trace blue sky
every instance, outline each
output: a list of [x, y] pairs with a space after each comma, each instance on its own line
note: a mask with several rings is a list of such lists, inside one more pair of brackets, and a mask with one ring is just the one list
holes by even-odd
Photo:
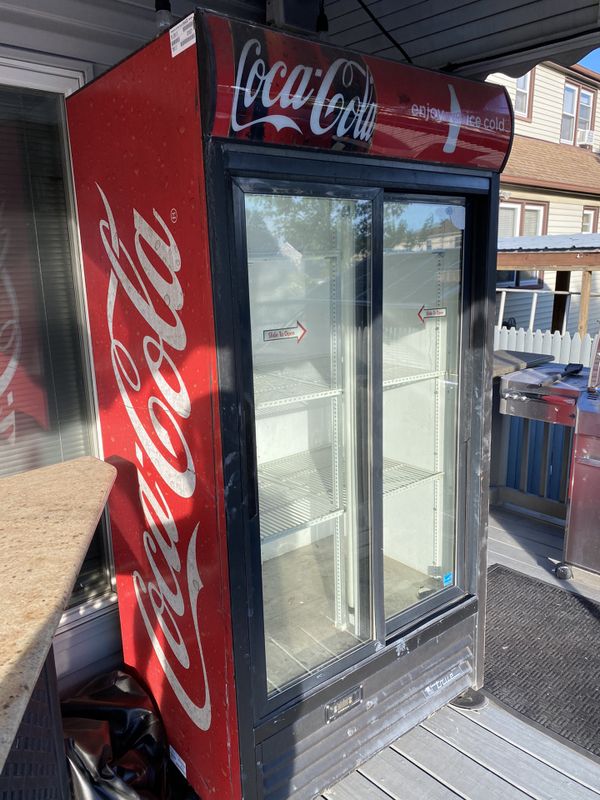
[[583, 58], [579, 63], [581, 65], [596, 72], [600, 73], [600, 49], [596, 49]]

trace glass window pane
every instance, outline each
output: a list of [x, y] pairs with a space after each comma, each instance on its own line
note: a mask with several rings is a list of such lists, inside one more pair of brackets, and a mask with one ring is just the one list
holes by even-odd
[[508, 238], [518, 235], [517, 222], [518, 224], [518, 209], [513, 206], [505, 206], [501, 205], [499, 211], [498, 238]]
[[561, 140], [568, 142], [573, 142], [574, 130], [575, 122], [574, 117], [568, 116], [563, 115], [561, 123], [561, 131], [560, 136]]
[[542, 229], [543, 212], [541, 208], [525, 207], [524, 214], [522, 235], [527, 236], [534, 236], [541, 235]]
[[591, 121], [592, 109], [592, 97], [588, 92], [581, 91], [580, 94], [577, 126], [579, 130], [587, 131], [592, 129]]
[[531, 73], [527, 73], [516, 80], [515, 108], [515, 112], [520, 115], [527, 115], [528, 107]]
[[563, 113], [570, 115], [575, 115], [575, 102], [577, 91], [574, 87], [569, 86], [565, 86], [563, 100]]
[[498, 270], [496, 274], [496, 281], [497, 285], [514, 285], [516, 275], [515, 271], [511, 270]]
[[528, 94], [517, 90], [515, 98], [515, 112], [520, 115], [526, 115], [528, 110]]
[[368, 461], [363, 450], [368, 417], [368, 337], [370, 304], [367, 298], [370, 278], [371, 202], [320, 197], [246, 194], [245, 201], [254, 386], [267, 681], [270, 693], [275, 693], [372, 638], [369, 571]]
[[534, 285], [538, 285], [540, 282], [540, 273], [537, 271], [524, 270], [517, 273], [518, 277], [518, 286]]
[[582, 233], [588, 233], [593, 232], [594, 212], [593, 210], [584, 210], [582, 218]]
[[[91, 453], [73, 278], [63, 166], [63, 141], [62, 98], [54, 94], [0, 86], [0, 477]], [[102, 535], [98, 534], [77, 583], [73, 602], [108, 588], [108, 576]]]
[[384, 208], [383, 352], [384, 538], [384, 580], [385, 614], [388, 619], [435, 593], [455, 584], [455, 506], [459, 376], [459, 356], [462, 255], [465, 206], [440, 202], [415, 202], [399, 200], [386, 202]]

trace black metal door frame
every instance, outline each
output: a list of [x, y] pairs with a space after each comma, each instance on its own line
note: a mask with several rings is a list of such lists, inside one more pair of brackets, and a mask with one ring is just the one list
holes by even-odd
[[[251, 798], [257, 795], [255, 743], [276, 726], [299, 715], [311, 696], [317, 704], [336, 697], [336, 681], [345, 670], [373, 673], [392, 657], [398, 640], [404, 640], [426, 623], [450, 627], [467, 613], [476, 613], [472, 599], [483, 586], [480, 529], [482, 517], [480, 496], [467, 502], [467, 491], [473, 491], [473, 479], [467, 467], [486, 452], [481, 443], [486, 420], [472, 420], [474, 382], [486, 374], [485, 344], [490, 342], [488, 311], [493, 263], [489, 235], [495, 228], [491, 190], [498, 185], [494, 173], [302, 151], [208, 140], [204, 147], [219, 379], [221, 432], [226, 509], [238, 724], [244, 791]], [[458, 520], [457, 563], [466, 565], [459, 575], [459, 585], [435, 595], [399, 617], [386, 635], [383, 614], [382, 559], [374, 558], [371, 574], [375, 608], [375, 639], [319, 673], [319, 679], [292, 686], [273, 701], [266, 702], [260, 546], [257, 530], [252, 371], [249, 338], [244, 335], [250, 324], [245, 252], [244, 218], [239, 208], [247, 178], [268, 184], [297, 182], [299, 188], [325, 183], [335, 196], [337, 186], [351, 196], [374, 198], [373, 233], [382, 219], [382, 190], [395, 194], [427, 197], [444, 195], [466, 198], [467, 218], [464, 243], [463, 304], [460, 408], [466, 425], [461, 427], [458, 458], [465, 466], [457, 491], [466, 499]], [[374, 236], [372, 300], [381, 311], [382, 236]], [[381, 362], [376, 353], [381, 335], [381, 315], [373, 313], [371, 341], [374, 373], [381, 375]], [[381, 443], [381, 391], [372, 392], [374, 439]], [[374, 510], [373, 536], [382, 539], [381, 514]], [[382, 463], [373, 451], [371, 464]], [[373, 475], [375, 490], [382, 476]], [[475, 267], [478, 263], [485, 265], [479, 275]], [[373, 552], [379, 552], [376, 542], [372, 542]]]

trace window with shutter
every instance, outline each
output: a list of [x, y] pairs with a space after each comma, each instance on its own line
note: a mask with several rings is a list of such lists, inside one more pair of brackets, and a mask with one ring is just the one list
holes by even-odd
[[504, 203], [500, 205], [499, 214], [498, 238], [507, 238], [519, 235], [520, 209], [520, 205], [509, 205]]
[[[60, 94], [0, 86], [0, 291], [0, 477], [92, 453], [90, 401], [87, 392], [69, 226], [69, 210], [65, 189], [63, 100]], [[99, 529], [79, 578], [73, 603], [107, 589], [109, 580], [103, 532]]]

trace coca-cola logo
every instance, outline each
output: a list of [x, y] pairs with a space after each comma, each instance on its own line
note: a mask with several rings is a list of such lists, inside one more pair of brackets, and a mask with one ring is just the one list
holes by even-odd
[[[119, 236], [111, 207], [101, 187], [97, 185], [107, 216], [99, 222], [100, 236], [111, 267], [106, 303], [106, 316], [110, 342], [111, 365], [122, 402], [136, 437], [134, 447], [141, 502], [147, 528], [141, 534], [146, 562], [132, 575], [138, 607], [148, 636], [166, 678], [186, 714], [203, 731], [211, 725], [211, 702], [198, 618], [198, 600], [202, 585], [196, 555], [199, 526], [195, 526], [186, 549], [181, 554], [180, 532], [172, 510], [174, 504], [193, 497], [196, 485], [196, 473], [192, 455], [182, 424], [191, 417], [191, 403], [189, 393], [176, 363], [177, 354], [186, 351], [187, 336], [180, 314], [185, 299], [177, 274], [181, 268], [180, 253], [174, 238], [161, 216], [153, 209], [154, 222], [152, 226], [133, 208], [135, 261]], [[133, 311], [140, 319], [126, 327], [131, 331], [147, 327], [139, 348], [129, 347], [120, 337], [116, 319]], [[203, 703], [195, 702], [179, 677], [189, 672], [193, 683], [203, 685]], [[191, 618], [195, 637], [191, 650], [181, 630]], [[160, 480], [151, 481], [146, 473], [150, 463]]]
[[[231, 116], [231, 129], [237, 133], [259, 125], [269, 125], [280, 131], [287, 128], [305, 135], [309, 132], [317, 137], [329, 134], [338, 139], [352, 139], [364, 143], [370, 142], [376, 122], [377, 106], [374, 97], [373, 78], [368, 66], [356, 60], [341, 57], [333, 61], [327, 69], [301, 64], [291, 67], [282, 60], [277, 60], [270, 67], [262, 56], [263, 46], [255, 37], [244, 44], [237, 64]], [[299, 112], [304, 108], [310, 109], [307, 118], [308, 131], [303, 131], [298, 121], [304, 117]]]
[[2, 225], [4, 214], [4, 203], [0, 207], [0, 441], [13, 446], [16, 440], [15, 412], [13, 407], [14, 399], [12, 389], [12, 383], [19, 366], [22, 344], [19, 308], [17, 297], [7, 266], [7, 256], [10, 240], [10, 230]]

